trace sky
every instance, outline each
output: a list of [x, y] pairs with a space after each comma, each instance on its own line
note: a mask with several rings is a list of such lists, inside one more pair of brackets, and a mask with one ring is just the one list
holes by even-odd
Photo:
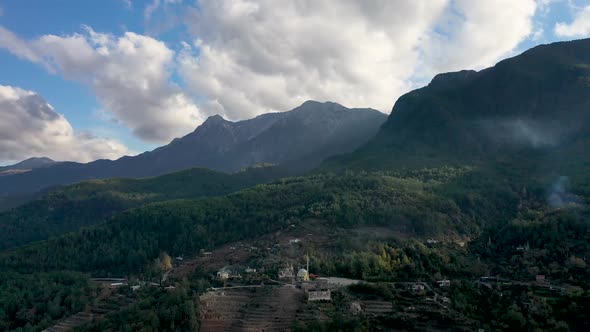
[[590, 37], [590, 0], [143, 0], [0, 0], [0, 165], [38, 156], [84, 162], [99, 159], [113, 159], [150, 150], [191, 132], [209, 116], [219, 114], [231, 121], [247, 119], [263, 113], [289, 111], [307, 100], [334, 101], [349, 107], [372, 107], [388, 114], [398, 97], [429, 82], [436, 73], [468, 69], [481, 70], [538, 44]]

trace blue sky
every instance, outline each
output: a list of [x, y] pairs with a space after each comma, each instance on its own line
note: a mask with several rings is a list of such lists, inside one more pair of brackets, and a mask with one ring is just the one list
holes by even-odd
[[[218, 113], [231, 120], [246, 119], [262, 113], [289, 110], [307, 99], [330, 100], [352, 107], [372, 107], [388, 113], [398, 96], [427, 82], [437, 72], [472, 68], [480, 69], [541, 43], [586, 37], [590, 31], [590, 0], [495, 0], [475, 1], [459, 0], [375, 1], [375, 7], [363, 1], [291, 1], [288, 5], [269, 0], [201, 0], [105, 0], [97, 1], [61, 0], [0, 0], [0, 85], [5, 87], [4, 97], [0, 94], [0, 143], [0, 164], [35, 156], [46, 155], [53, 158], [87, 161], [99, 158], [114, 158], [151, 149], [190, 132], [208, 116]], [[35, 113], [24, 100], [32, 93], [52, 106], [59, 119], [29, 119]], [[15, 113], [19, 116], [19, 125], [10, 126]], [[20, 128], [11, 134], [10, 127]], [[565, 25], [560, 31], [557, 24]]]
[[[74, 0], [53, 0], [49, 1], [27, 0], [0, 1], [3, 14], [0, 18], [0, 24], [10, 29], [25, 38], [33, 38], [47, 34], [65, 35], [80, 32], [83, 25], [91, 26], [98, 31], [105, 31], [113, 33], [121, 33], [128, 30], [140, 32], [145, 31], [143, 9], [150, 1], [135, 1], [130, 8], [125, 1], [119, 0], [82, 1]], [[123, 141], [134, 151], [145, 151], [158, 145], [143, 142], [135, 137], [125, 128], [99, 119], [96, 113], [101, 107], [90, 89], [76, 82], [69, 81], [57, 75], [51, 74], [36, 64], [19, 59], [8, 52], [0, 52], [0, 63], [3, 69], [0, 78], [0, 85], [14, 85], [37, 92], [46, 98], [55, 109], [64, 114], [74, 127], [83, 130], [93, 130], [111, 136], [115, 136]], [[175, 43], [174, 39], [168, 42]]]

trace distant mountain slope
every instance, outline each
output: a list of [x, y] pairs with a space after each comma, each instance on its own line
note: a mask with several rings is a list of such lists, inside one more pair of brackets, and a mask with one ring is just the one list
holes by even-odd
[[587, 152], [590, 148], [590, 39], [539, 46], [513, 58], [502, 61], [493, 67], [478, 72], [466, 71], [437, 75], [428, 86], [411, 92], [401, 97], [396, 103], [389, 118], [375, 138], [354, 153], [333, 159], [325, 164], [324, 168], [355, 168], [382, 169], [402, 167], [420, 167], [447, 164], [486, 164], [490, 162], [509, 163], [513, 169], [516, 164], [530, 169], [538, 169], [539, 173], [553, 172], [558, 174], [572, 172], [590, 160]]
[[11, 210], [0, 213], [0, 250], [22, 245], [30, 242], [42, 240], [84, 227], [96, 224], [115, 213], [154, 202], [176, 199], [223, 195], [288, 175], [288, 173], [278, 167], [258, 167], [230, 175], [205, 169], [196, 168], [173, 173], [157, 177], [140, 179], [115, 179], [87, 181], [58, 189], [40, 199]]
[[26, 172], [35, 169], [45, 167], [55, 164], [56, 162], [51, 159], [43, 157], [40, 158], [34, 157], [25, 160], [13, 165], [4, 166], [0, 167], [0, 176], [6, 175], [10, 175], [18, 173]]
[[78, 182], [83, 180], [120, 177], [139, 177], [154, 176], [193, 167], [203, 167], [225, 172], [234, 172], [259, 163], [282, 164], [297, 170], [311, 169], [328, 156], [352, 151], [371, 138], [386, 119], [386, 115], [372, 109], [349, 109], [341, 105], [329, 102], [323, 103], [309, 101], [289, 112], [265, 114], [249, 120], [234, 122], [227, 121], [219, 116], [212, 116], [192, 133], [173, 141], [167, 145], [134, 157], [124, 157], [116, 161], [100, 160], [86, 164], [67, 162], [25, 173], [0, 178], [0, 196], [32, 193], [51, 186]]

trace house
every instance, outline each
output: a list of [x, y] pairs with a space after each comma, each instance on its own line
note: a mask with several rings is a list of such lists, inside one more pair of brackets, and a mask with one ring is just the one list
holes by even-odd
[[207, 252], [203, 251], [201, 254], [202, 257], [208, 258], [212, 257], [212, 252]]
[[416, 293], [420, 293], [424, 291], [425, 289], [424, 285], [418, 284], [413, 284], [411, 288], [412, 292]]
[[258, 272], [257, 271], [257, 270], [253, 268], [248, 267], [245, 269], [245, 273], [249, 274], [254, 273]]
[[279, 270], [278, 274], [278, 278], [281, 279], [290, 279], [295, 277], [294, 270], [292, 265], [287, 266]]
[[447, 297], [441, 297], [442, 304], [443, 303], [448, 304], [452, 301]]
[[535, 278], [536, 283], [539, 284], [547, 284], [548, 282], [545, 276], [546, 275], [536, 275]]
[[311, 290], [307, 292], [308, 296], [308, 301], [331, 301], [331, 291], [329, 290]]
[[438, 240], [432, 239], [427, 239], [426, 243], [430, 245], [437, 244], [438, 242]]
[[445, 279], [443, 280], [441, 280], [437, 281], [438, 286], [442, 288], [443, 287], [450, 287], [451, 282], [449, 281], [451, 280]]
[[217, 272], [217, 278], [221, 279], [222, 280], [226, 280], [230, 278], [231, 272], [228, 267], [225, 267], [223, 268]]
[[291, 239], [289, 240], [289, 244], [293, 245], [292, 244], [300, 243], [301, 241], [300, 239], [296, 238], [295, 239]]
[[179, 261], [183, 261], [183, 257], [179, 256], [178, 255], [175, 259]]

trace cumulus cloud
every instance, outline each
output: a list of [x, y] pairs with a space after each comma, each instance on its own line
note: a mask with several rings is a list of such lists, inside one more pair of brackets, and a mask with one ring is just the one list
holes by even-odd
[[18, 161], [34, 156], [46, 156], [56, 160], [71, 160], [85, 162], [102, 158], [114, 159], [123, 156], [129, 152], [125, 146], [114, 140], [96, 137], [89, 133], [75, 132], [70, 123], [39, 95], [34, 92], [21, 89], [17, 87], [0, 85], [0, 161]]
[[437, 32], [424, 47], [425, 58], [424, 62], [430, 69], [429, 75], [439, 72], [455, 71], [462, 69], [480, 69], [492, 65], [501, 58], [511, 53], [522, 41], [533, 33], [533, 19], [538, 5], [535, 0], [498, 0], [488, 1], [456, 0], [451, 2], [444, 16]]
[[[32, 40], [23, 40], [10, 31], [0, 27], [0, 45], [20, 57], [38, 63], [67, 78], [88, 84], [111, 117], [129, 128], [142, 139], [157, 142], [163, 142], [186, 133], [202, 122], [205, 116], [218, 113], [232, 120], [244, 119], [266, 112], [288, 110], [309, 99], [337, 101], [350, 107], [372, 107], [387, 112], [400, 95], [424, 83], [438, 72], [462, 69], [481, 69], [512, 53], [525, 38], [534, 36], [534, 13], [552, 0], [497, 0], [481, 1], [459, 0], [325, 0], [321, 1], [303, 0], [284, 1], [266, 0], [199, 0], [194, 6], [182, 11], [191, 38], [177, 53], [155, 38], [130, 32], [117, 36], [95, 32], [89, 28], [83, 33], [64, 36], [48, 35]], [[146, 20], [161, 18], [156, 12], [165, 12], [168, 5], [184, 3], [180, 0], [151, 0], [144, 10]], [[187, 86], [184, 90], [172, 83], [172, 75], [177, 73]]]
[[185, 48], [180, 57], [181, 73], [193, 91], [203, 95], [209, 102], [208, 106], [230, 118], [242, 118], [265, 112], [286, 110], [307, 99], [336, 100], [348, 106], [369, 106], [384, 110], [390, 109], [395, 96], [409, 89], [407, 80], [412, 74], [419, 55], [417, 48], [423, 40], [425, 34], [437, 20], [446, 5], [446, 0], [402, 1], [292, 1], [279, 3], [271, 0], [255, 1], [199, 1], [199, 8], [189, 13], [188, 24], [196, 39], [194, 44]]
[[572, 22], [568, 24], [563, 22], [557, 23], [554, 28], [554, 32], [557, 36], [564, 37], [585, 37], [590, 35], [590, 5], [589, 5], [579, 12], [575, 16]]
[[536, 7], [536, 0], [505, 0], [483, 1], [458, 0], [374, 1], [347, 0], [319, 1], [302, 0], [283, 2], [268, 0], [200, 0], [197, 8], [188, 13], [187, 24], [196, 41], [185, 46], [179, 57], [180, 72], [193, 92], [203, 97], [208, 112], [218, 112], [232, 119], [241, 119], [265, 112], [286, 110], [307, 99], [335, 100], [349, 106], [360, 107], [370, 106], [385, 111], [390, 110], [396, 98], [413, 87], [412, 79], [430, 77], [439, 71], [485, 67], [513, 51], [518, 44], [532, 32], [532, 20]]
[[117, 121], [131, 129], [139, 137], [150, 142], [166, 142], [190, 131], [203, 120], [199, 110], [190, 97], [170, 81], [174, 65], [174, 52], [162, 42], [150, 37], [128, 32], [119, 37], [96, 32], [87, 26], [85, 33], [66, 36], [48, 35], [29, 41], [24, 41], [6, 29], [0, 27], [0, 45], [16, 55], [34, 62], [40, 63], [53, 72], [57, 72], [69, 79], [83, 82], [91, 86], [98, 99], [109, 114]]

